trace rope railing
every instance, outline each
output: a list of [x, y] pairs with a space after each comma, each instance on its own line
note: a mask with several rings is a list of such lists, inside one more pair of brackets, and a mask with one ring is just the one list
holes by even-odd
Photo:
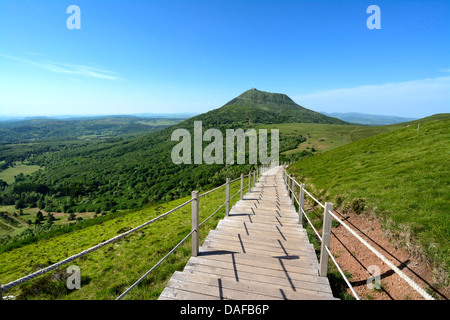
[[415, 290], [424, 298], [427, 300], [434, 300], [434, 298], [430, 295], [405, 274], [389, 260], [385, 257], [366, 241], [360, 236], [351, 228], [334, 214], [332, 211], [328, 210], [329, 214], [344, 227], [355, 237], [385, 263], [404, 280]]
[[317, 237], [318, 237], [321, 242], [322, 240], [322, 238], [318, 232], [315, 228], [310, 220], [303, 209], [302, 207], [301, 209], [304, 215], [312, 229], [315, 233]]
[[[396, 273], [424, 298], [428, 300], [434, 300], [434, 298], [430, 295], [416, 283], [366, 241], [344, 222], [333, 213], [332, 203], [328, 202], [324, 205], [319, 201], [309, 192], [304, 187], [304, 185], [298, 183], [293, 176], [289, 175], [284, 166], [283, 171], [283, 176], [286, 186], [291, 197], [292, 201], [296, 201], [299, 206], [300, 224], [303, 215], [321, 242], [321, 258], [319, 272], [326, 275], [326, 266], [328, 263], [328, 257], [330, 257], [352, 292], [352, 293], [358, 301], [359, 298], [339, 265], [329, 249], [330, 243], [331, 222], [333, 218], [352, 234], [359, 241], [392, 269]], [[305, 193], [324, 209], [323, 228], [321, 237], [306, 214], [302, 206], [303, 202], [302, 195], [299, 200], [295, 195], [295, 188], [290, 187], [291, 183], [299, 186], [301, 191]]]
[[[89, 248], [83, 251], [35, 272], [3, 285], [0, 284], [0, 301], [3, 297], [2, 293], [14, 287], [44, 274], [69, 263], [70, 262], [82, 257], [124, 237], [167, 216], [171, 213], [181, 208], [190, 203], [196, 202], [198, 203], [199, 198], [205, 196], [226, 186], [229, 189], [230, 184], [239, 180], [241, 180], [241, 187], [237, 193], [230, 198], [227, 192], [226, 201], [201, 223], [187, 235], [158, 262], [149, 270], [119, 296], [117, 300], [121, 299], [144, 279], [157, 267], [164, 261], [183, 243], [196, 232], [198, 233], [198, 228], [204, 224], [221, 209], [225, 206], [229, 206], [230, 200], [240, 193], [242, 198], [242, 192], [247, 188], [251, 188], [252, 174], [254, 178], [252, 184], [256, 183], [256, 175], [259, 174], [259, 168], [254, 172], [250, 172], [246, 175], [241, 174], [240, 177], [230, 181], [228, 178], [226, 183], [204, 193], [198, 195], [198, 199], [192, 198], [164, 213], [132, 229], [122, 233], [110, 239]], [[248, 177], [249, 181], [248, 186], [243, 186], [244, 178]], [[198, 209], [196, 213], [198, 216]]]
[[211, 214], [202, 222], [199, 225], [199, 227], [203, 225], [205, 223], [213, 216], [221, 209], [227, 204], [227, 201], [226, 201]]
[[[318, 238], [322, 241], [322, 239], [320, 235], [316, 229], [315, 228], [311, 221], [308, 217], [306, 213], [303, 208], [302, 208], [299, 200], [295, 195], [295, 193], [292, 193], [292, 195], [295, 200], [299, 206], [299, 209], [303, 215], [306, 219], [312, 229], [315, 233]], [[304, 189], [303, 187], [303, 191], [307, 191]], [[297, 183], [294, 179], [295, 183]], [[299, 186], [301, 187], [300, 184]]]
[[193, 234], [195, 230], [193, 230], [186, 236], [173, 248], [148, 271], [131, 286], [122, 293], [116, 300], [120, 300], [130, 291], [136, 286], [143, 280], [155, 269], [164, 261], [186, 240]]
[[237, 193], [230, 197], [230, 201], [231, 200], [236, 196], [239, 194], [240, 194], [240, 189]]
[[[325, 208], [325, 205], [323, 204], [319, 201], [309, 192], [305, 189], [303, 187], [304, 192], [312, 199], [323, 208]], [[294, 182], [295, 184], [301, 188], [302, 188], [300, 184], [294, 179], [296, 178], [291, 177], [291, 178]]]
[[[341, 275], [344, 275], [344, 273], [335, 259], [331, 252], [329, 248], [325, 246], [325, 248], [327, 252], [337, 268]], [[360, 300], [359, 296], [357, 294], [353, 288], [347, 277], [343, 276], [344, 280], [349, 288], [356, 299], [356, 300]]]
[[215, 188], [204, 193], [199, 195], [199, 197], [202, 197], [207, 195], [217, 190], [226, 186], [226, 183], [223, 184]]

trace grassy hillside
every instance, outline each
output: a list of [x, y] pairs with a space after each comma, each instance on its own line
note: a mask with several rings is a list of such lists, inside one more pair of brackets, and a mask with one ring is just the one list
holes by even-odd
[[[189, 204], [133, 234], [70, 263], [79, 267], [81, 272], [81, 289], [71, 291], [66, 288], [67, 275], [65, 271], [68, 265], [10, 290], [7, 294], [17, 296], [21, 299], [114, 299], [152, 267], [191, 231], [191, 205]], [[191, 197], [186, 197], [163, 204], [136, 211], [77, 230], [32, 243], [0, 254], [0, 283], [5, 284], [43, 267], [64, 259], [137, 226], [187, 201]], [[127, 295], [125, 299], [156, 299], [175, 270], [182, 270], [190, 255], [190, 238], [185, 243], [181, 246], [145, 280]], [[225, 189], [223, 188], [200, 198], [200, 223], [224, 203]], [[200, 227], [200, 244], [205, 239], [209, 231], [214, 228], [224, 214], [224, 207], [219, 212]], [[240, 180], [231, 185], [231, 195], [235, 194], [240, 186]], [[234, 205], [240, 197], [236, 196], [229, 205]], [[246, 178], [244, 185], [249, 184]]]
[[397, 129], [397, 127], [389, 126], [372, 126], [350, 125], [320, 124], [312, 123], [282, 123], [284, 124], [262, 125], [255, 127], [258, 129], [279, 129], [281, 134], [289, 136], [290, 135], [301, 135], [307, 139], [294, 148], [285, 152], [285, 154], [290, 154], [305, 150], [310, 150], [313, 148], [318, 152], [323, 152], [378, 134], [391, 131]]
[[441, 116], [441, 120], [422, 119], [419, 132], [416, 125], [412, 125], [361, 140], [300, 161], [291, 165], [289, 170], [301, 181], [324, 201], [331, 201], [341, 209], [351, 206], [352, 202], [358, 199], [365, 199], [365, 210], [373, 211], [380, 219], [388, 231], [413, 253], [431, 259], [434, 263], [436, 272], [441, 274], [441, 280], [448, 280], [450, 256], [450, 216], [448, 212], [450, 201], [449, 187], [450, 181], [450, 118]]

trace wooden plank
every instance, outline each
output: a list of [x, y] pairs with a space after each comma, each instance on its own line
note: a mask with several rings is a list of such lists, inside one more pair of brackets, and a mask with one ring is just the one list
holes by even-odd
[[269, 241], [277, 241], [277, 239], [283, 242], [288, 242], [289, 238], [293, 243], [297, 243], [297, 241], [308, 241], [308, 237], [306, 233], [302, 234], [302, 233], [295, 235], [283, 233], [281, 229], [276, 229], [272, 231], [257, 230], [253, 229], [251, 234], [247, 224], [242, 224], [242, 227], [225, 225], [218, 225], [215, 231], [226, 234], [240, 234], [241, 236], [245, 236], [257, 239], [261, 239]]
[[291, 218], [292, 219], [299, 216], [294, 210], [279, 209], [277, 206], [271, 207], [265, 207], [250, 205], [242, 205], [238, 204], [233, 206], [230, 212], [231, 214], [230, 216], [242, 214], [249, 214], [265, 216], [268, 215], [275, 215], [279, 217]]
[[296, 249], [288, 249], [283, 246], [281, 241], [279, 241], [280, 246], [261, 246], [260, 244], [254, 243], [240, 239], [230, 239], [213, 237], [209, 238], [209, 236], [204, 242], [203, 246], [210, 244], [216, 248], [220, 248], [224, 250], [239, 250], [239, 252], [247, 253], [258, 252], [262, 252], [265, 254], [275, 256], [293, 256], [297, 255], [304, 256], [315, 256], [311, 252], [310, 248], [305, 246], [300, 247]]
[[245, 294], [258, 295], [262, 295], [278, 299], [319, 299], [325, 296], [329, 297], [329, 293], [320, 292], [311, 288], [309, 290], [292, 286], [289, 283], [285, 285], [268, 283], [263, 283], [256, 281], [251, 281], [244, 279], [235, 280], [234, 277], [229, 277], [221, 275], [202, 274], [183, 272], [175, 272], [173, 278], [181, 281], [190, 282], [196, 285], [200, 284], [219, 289], [219, 296], [225, 297], [224, 292], [229, 291], [230, 297], [240, 293], [237, 292], [245, 292]]
[[[202, 293], [195, 292], [184, 290], [179, 286], [177, 287], [171, 287], [168, 282], [168, 284], [163, 291], [158, 299], [159, 300], [218, 300], [218, 296], [216, 295], [209, 295]], [[230, 300], [228, 299], [223, 299], [226, 300]]]
[[[279, 263], [278, 258], [282, 259], [284, 265], [295, 266], [301, 266], [302, 262], [307, 262], [309, 264], [318, 264], [317, 257], [310, 255], [303, 255], [296, 257], [297, 256], [290, 257], [274, 255], [275, 256], [267, 255], [263, 255], [255, 253], [249, 252], [244, 253], [231, 250], [219, 250], [214, 248], [202, 247], [203, 251], [199, 257], [216, 260], [228, 259], [224, 261], [231, 261], [232, 257], [235, 261], [246, 260], [251, 260], [247, 263], [254, 265], [258, 263], [266, 262], [271, 264], [276, 263], [279, 269]], [[233, 254], [233, 256], [229, 255]]]
[[220, 290], [219, 286], [211, 286], [206, 284], [183, 281], [176, 279], [173, 276], [169, 281], [166, 287], [179, 290], [190, 292], [196, 294], [200, 293], [206, 296], [210, 296], [216, 299], [250, 300], [270, 300], [281, 299], [272, 296], [250, 292], [225, 288]]
[[253, 208], [242, 210], [243, 209], [238, 210], [234, 210], [234, 207], [233, 209], [230, 213], [230, 218], [239, 218], [239, 216], [250, 216], [257, 217], [263, 219], [270, 219], [276, 217], [283, 220], [286, 220], [286, 222], [292, 221], [297, 222], [298, 220], [298, 214], [295, 213], [287, 214], [284, 212], [277, 209], [273, 209], [269, 211], [265, 211], [265, 212], [260, 209], [256, 208], [257, 209]]
[[256, 233], [260, 232], [266, 232], [268, 236], [270, 235], [279, 236], [279, 233], [283, 238], [283, 236], [288, 237], [288, 236], [292, 239], [298, 239], [301, 237], [300, 230], [293, 230], [289, 228], [283, 227], [275, 224], [270, 226], [266, 226], [261, 224], [256, 224], [248, 223], [244, 221], [230, 221], [222, 220], [217, 224], [225, 228], [237, 229], [245, 231], [246, 229], [250, 234], [250, 230]]
[[240, 259], [236, 256], [226, 259], [216, 258], [208, 258], [196, 257], [189, 261], [187, 265], [191, 265], [194, 263], [197, 265], [201, 264], [226, 268], [233, 271], [238, 276], [240, 271], [247, 272], [251, 272], [257, 274], [268, 274], [273, 276], [277, 276], [281, 278], [291, 277], [293, 279], [317, 283], [328, 283], [327, 278], [318, 276], [317, 265], [308, 260], [301, 266], [297, 261], [297, 265], [288, 264], [288, 260], [281, 259], [270, 261], [262, 260]]
[[250, 248], [245, 249], [245, 251], [239, 246], [216, 246], [213, 242], [209, 242], [204, 244], [202, 248], [209, 251], [224, 252], [222, 251], [244, 254], [252, 254], [256, 256], [264, 257], [268, 257], [273, 260], [279, 259], [288, 260], [299, 260], [314, 261], [315, 258], [312, 254], [304, 253], [288, 256], [280, 252], [279, 253], [268, 251], [264, 249]]
[[208, 270], [208, 272], [233, 277], [237, 280], [245, 279], [264, 282], [265, 281], [281, 282], [288, 283], [296, 288], [306, 288], [331, 293], [331, 289], [327, 278], [317, 276], [317, 272], [313, 274], [294, 272], [290, 270], [281, 272], [277, 269], [265, 268], [258, 266], [239, 265], [235, 266], [230, 266], [227, 262], [221, 261], [214, 261], [207, 259], [203, 260], [197, 257], [186, 265], [184, 272], [196, 272], [201, 273]]
[[242, 227], [236, 228], [238, 227], [225, 226], [221, 225], [216, 228], [216, 230], [222, 232], [227, 229], [231, 231], [239, 233], [243, 235], [247, 235], [251, 237], [259, 238], [263, 238], [275, 241], [279, 240], [283, 242], [287, 242], [305, 239], [300, 235], [293, 236], [295, 235], [285, 233], [280, 230], [275, 229], [274, 231], [267, 231], [251, 229], [245, 225]]
[[284, 213], [284, 212], [277, 209], [273, 209], [269, 211], [265, 211], [265, 212], [260, 209], [256, 208], [257, 209], [253, 208], [242, 210], [243, 209], [237, 210], [235, 210], [233, 206], [232, 212], [231, 210], [229, 217], [232, 218], [237, 218], [240, 216], [250, 216], [257, 217], [263, 219], [263, 218], [268, 219], [275, 217], [278, 217], [279, 219], [283, 219], [287, 222], [291, 220], [296, 221], [299, 215], [295, 213], [289, 214]]
[[241, 207], [245, 209], [247, 208], [251, 208], [260, 209], [263, 213], [265, 209], [266, 210], [277, 208], [281, 209], [283, 211], [289, 212], [293, 212], [295, 208], [287, 203], [288, 199], [286, 196], [286, 200], [278, 199], [278, 201], [275, 195], [267, 195], [265, 194], [261, 197], [266, 197], [266, 196], [271, 198], [273, 199], [269, 202], [265, 201], [256, 199], [254, 200], [241, 200], [236, 203], [235, 206]]
[[279, 217], [275, 215], [265, 217], [252, 215], [252, 214], [245, 215], [241, 215], [234, 217], [230, 217], [229, 220], [238, 221], [245, 221], [249, 223], [263, 224], [272, 225], [287, 226], [299, 228], [299, 226], [298, 219], [294, 218], [291, 218]]
[[[246, 271], [240, 270], [238, 273], [239, 280], [244, 279], [251, 281], [256, 281], [262, 283], [278, 284], [292, 286], [297, 289], [297, 288], [310, 289], [331, 294], [332, 292], [328, 283], [320, 283], [296, 279], [291, 277], [281, 276], [278, 272], [270, 274], [269, 272], [264, 273], [257, 273], [250, 271]], [[183, 272], [191, 272], [201, 274], [208, 274], [225, 276], [230, 277], [235, 277], [234, 270], [226, 267], [221, 267], [217, 265], [198, 264], [192, 263], [187, 265]]]
[[[306, 243], [282, 242], [281, 244], [277, 241], [273, 241], [273, 239], [269, 239], [266, 237], [262, 237], [258, 238], [239, 233], [225, 232], [218, 232], [217, 230], [213, 230], [209, 232], [208, 238], [227, 239], [238, 241], [242, 240], [248, 243], [253, 243], [257, 244], [261, 246], [274, 247], [278, 247], [282, 246], [288, 250], [295, 250], [300, 247], [304, 247], [310, 249], [310, 244]], [[307, 241], [306, 235], [305, 237], [304, 241]]]
[[252, 219], [251, 221], [247, 219], [246, 220], [234, 219], [224, 219], [220, 221], [221, 224], [243, 226], [243, 222], [245, 222], [247, 226], [252, 227], [255, 229], [266, 230], [273, 230], [278, 228], [294, 235], [298, 235], [299, 233], [304, 232], [302, 227], [298, 223], [289, 225], [290, 224], [284, 224], [280, 221], [274, 220], [276, 221], [270, 224], [268, 223], [258, 223], [258, 221]]

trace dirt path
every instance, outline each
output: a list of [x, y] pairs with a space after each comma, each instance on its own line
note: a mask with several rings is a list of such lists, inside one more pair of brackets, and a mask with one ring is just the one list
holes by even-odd
[[[342, 269], [352, 274], [350, 281], [354, 289], [361, 299], [386, 300], [402, 300], [406, 299], [423, 300], [420, 294], [413, 289], [390, 268], [343, 227], [339, 226], [332, 229], [332, 233], [330, 246], [332, 252]], [[365, 240], [394, 264], [421, 287], [438, 299], [448, 299], [450, 293], [449, 288], [437, 289], [433, 286], [431, 268], [425, 263], [413, 258], [404, 249], [396, 248], [385, 236], [382, 232], [379, 222], [365, 214], [358, 215], [352, 213], [341, 216], [347, 224], [361, 235]], [[367, 280], [370, 276], [369, 271], [370, 266], [375, 266], [379, 268], [381, 279], [381, 290], [368, 289]], [[351, 295], [349, 288], [347, 292]]]

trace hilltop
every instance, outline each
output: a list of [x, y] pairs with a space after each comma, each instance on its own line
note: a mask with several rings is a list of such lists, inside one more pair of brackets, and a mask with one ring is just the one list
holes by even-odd
[[328, 116], [303, 107], [299, 105], [286, 95], [279, 93], [273, 93], [262, 91], [255, 89], [250, 89], [228, 102], [220, 108], [210, 111], [192, 118], [189, 120], [201, 120], [207, 124], [218, 125], [230, 125], [233, 127], [239, 127], [244, 128], [254, 126], [259, 124], [290, 123], [312, 123], [335, 124], [349, 124], [339, 119]]

